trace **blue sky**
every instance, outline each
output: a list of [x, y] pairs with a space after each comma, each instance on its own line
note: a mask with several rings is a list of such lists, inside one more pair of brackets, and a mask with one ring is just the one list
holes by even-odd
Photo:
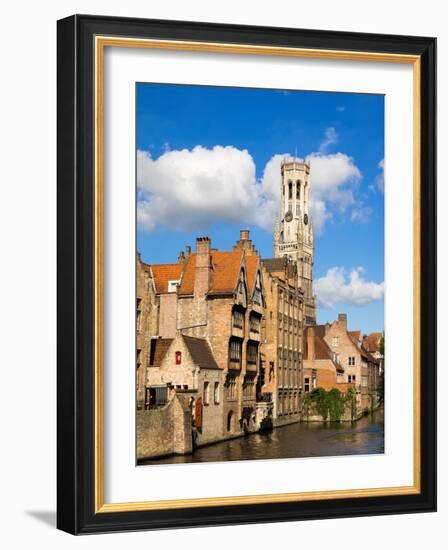
[[179, 253], [188, 243], [194, 248], [196, 236], [210, 235], [213, 247], [230, 249], [238, 237], [240, 228], [249, 228], [255, 245], [263, 257], [273, 256], [273, 222], [278, 211], [279, 165], [282, 156], [286, 154], [307, 158], [311, 164], [312, 213], [315, 229], [315, 288], [319, 298], [318, 323], [332, 321], [340, 311], [348, 314], [349, 327], [367, 332], [383, 330], [384, 230], [383, 160], [384, 156], [384, 97], [375, 95], [149, 84], [137, 84], [137, 149], [138, 219], [137, 246], [145, 262], [152, 263], [175, 262]]

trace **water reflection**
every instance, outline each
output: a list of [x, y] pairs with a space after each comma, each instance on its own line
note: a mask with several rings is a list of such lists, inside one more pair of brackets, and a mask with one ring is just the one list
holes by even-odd
[[200, 462], [212, 462], [263, 459], [332, 456], [367, 454], [380, 454], [384, 452], [384, 418], [383, 411], [379, 410], [372, 415], [367, 416], [352, 424], [343, 423], [339, 424], [331, 423], [298, 423], [278, 428], [268, 434], [255, 434], [196, 449], [192, 455], [174, 456], [161, 459], [146, 460], [143, 464], [162, 464]]

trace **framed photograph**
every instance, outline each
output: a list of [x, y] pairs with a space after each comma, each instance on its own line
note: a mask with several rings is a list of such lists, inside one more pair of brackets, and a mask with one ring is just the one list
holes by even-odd
[[73, 534], [435, 511], [436, 504], [436, 291], [435, 38], [75, 15], [58, 23], [58, 528]]

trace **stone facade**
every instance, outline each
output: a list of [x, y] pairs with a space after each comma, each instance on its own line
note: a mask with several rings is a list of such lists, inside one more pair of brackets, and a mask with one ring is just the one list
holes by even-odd
[[[326, 342], [323, 337], [323, 332], [319, 326], [305, 328], [304, 347], [303, 374], [303, 396], [318, 388], [322, 388], [328, 392], [333, 389], [339, 390], [345, 396], [350, 388], [355, 389], [355, 384], [346, 382], [347, 377], [344, 374], [344, 368], [339, 361], [336, 353], [332, 351]], [[350, 403], [341, 420], [352, 420], [352, 412]], [[305, 412], [305, 416], [304, 420], [311, 420], [322, 421], [321, 417], [317, 415], [311, 416]], [[356, 416], [356, 409], [354, 413]]]
[[[324, 387], [324, 389], [339, 388], [344, 394], [343, 388], [353, 387], [356, 393], [356, 415], [360, 416], [364, 412], [378, 405], [378, 362], [363, 348], [361, 335], [359, 331], [348, 331], [346, 314], [339, 314], [337, 320], [330, 324], [319, 325], [306, 330], [315, 337], [307, 340], [308, 347], [306, 360], [304, 364], [304, 391], [310, 391], [316, 387]], [[322, 340], [335, 367], [336, 381], [335, 385], [331, 386], [331, 378], [328, 373], [324, 373], [322, 367], [316, 359], [314, 350], [310, 350], [309, 346], [317, 346]], [[321, 382], [326, 385], [320, 384], [318, 380], [319, 375]], [[323, 357], [322, 351], [318, 357]]]
[[157, 333], [158, 327], [156, 296], [154, 290], [153, 282], [150, 270], [141, 260], [139, 255], [137, 255], [136, 264], [136, 279], [137, 283], [136, 290], [136, 404], [138, 410], [144, 408], [145, 398], [146, 376], [146, 370], [149, 363], [149, 352], [151, 335]]
[[170, 392], [190, 392], [191, 398], [189, 405], [191, 410], [191, 425], [195, 430], [195, 444], [199, 445], [212, 442], [223, 438], [223, 427], [222, 423], [223, 411], [223, 373], [217, 364], [205, 339], [178, 334], [175, 338], [170, 340], [164, 355], [153, 365], [148, 369], [147, 384], [149, 388], [166, 386]]
[[285, 257], [262, 260], [262, 272], [265, 301], [265, 309], [262, 334], [262, 365], [260, 386], [262, 394], [272, 396], [273, 404], [273, 418], [276, 425], [292, 422], [300, 419], [301, 403], [300, 397], [302, 385], [302, 349], [303, 313], [304, 301], [303, 294], [298, 284], [298, 276], [296, 263]]
[[155, 409], [137, 411], [137, 460], [142, 460], [174, 454], [187, 454], [192, 452], [193, 446], [191, 426], [192, 416], [190, 405], [191, 397], [189, 391], [183, 392], [173, 392], [168, 402], [162, 407]]
[[312, 325], [316, 323], [316, 300], [312, 289], [314, 258], [314, 235], [313, 224], [309, 210], [310, 202], [310, 164], [294, 158], [283, 160], [281, 167], [281, 201], [280, 218], [274, 228], [274, 256], [288, 258], [297, 265], [299, 284], [304, 293], [304, 320], [306, 325]]

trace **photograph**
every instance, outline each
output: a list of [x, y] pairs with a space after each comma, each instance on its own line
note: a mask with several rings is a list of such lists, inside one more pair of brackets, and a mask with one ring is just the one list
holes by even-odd
[[385, 281], [384, 270], [385, 103], [383, 94], [312, 91], [137, 82], [135, 86], [136, 254], [136, 310], [135, 353], [136, 465], [144, 467], [185, 463], [286, 459], [356, 455], [384, 454], [384, 391], [386, 338], [384, 320]]

